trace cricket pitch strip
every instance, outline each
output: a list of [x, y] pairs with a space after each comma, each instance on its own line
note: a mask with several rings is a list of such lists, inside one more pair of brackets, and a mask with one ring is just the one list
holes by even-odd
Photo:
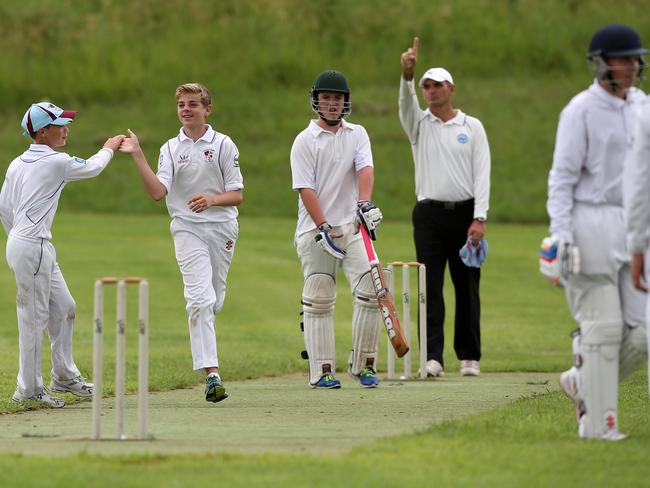
[[[312, 390], [308, 388], [306, 374], [242, 381], [224, 381], [231, 398], [217, 404], [208, 403], [202, 398], [203, 387], [149, 394], [149, 415], [151, 440], [111, 440], [115, 435], [114, 398], [104, 398], [103, 412], [106, 440], [91, 441], [91, 402], [72, 403], [61, 409], [51, 409], [0, 415], [0, 453], [57, 456], [79, 453], [105, 455], [219, 453], [280, 453], [337, 454], [380, 438], [420, 432], [436, 424], [507, 405], [520, 398], [558, 390], [556, 373], [484, 373], [478, 377], [464, 377], [452, 373], [434, 380], [414, 381], [382, 380], [378, 389], [363, 389], [348, 375], [338, 374], [343, 386], [338, 390]], [[129, 439], [136, 438], [136, 396], [128, 395], [126, 399], [126, 416], [125, 433]]]

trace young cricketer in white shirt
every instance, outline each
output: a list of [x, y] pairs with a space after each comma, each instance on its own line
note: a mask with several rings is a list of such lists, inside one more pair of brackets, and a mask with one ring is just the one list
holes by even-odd
[[205, 393], [207, 401], [218, 402], [228, 397], [219, 374], [215, 325], [215, 318], [224, 303], [227, 277], [234, 251], [239, 229], [237, 207], [243, 200], [243, 180], [239, 166], [239, 150], [228, 136], [215, 131], [205, 122], [212, 110], [211, 95], [205, 87], [197, 83], [180, 85], [176, 91], [178, 117], [182, 124], [179, 134], [165, 143], [160, 150], [157, 175], [152, 171], [141, 149], [136, 135], [131, 131], [119, 150], [132, 154], [146, 188], [150, 195], [157, 201], [165, 197], [169, 213], [172, 219], [171, 228], [177, 261], [183, 277], [194, 370], [204, 369], [207, 375]]
[[643, 64], [642, 55], [646, 52], [634, 30], [625, 25], [611, 24], [595, 33], [590, 43], [588, 57], [596, 67], [596, 78], [591, 86], [574, 97], [560, 114], [552, 167], [549, 175], [547, 208], [550, 219], [551, 241], [558, 247], [557, 262], [568, 261], [568, 251], [577, 246], [580, 256], [578, 273], [562, 273], [569, 308], [580, 329], [573, 342], [576, 365], [562, 374], [560, 380], [563, 390], [576, 402], [580, 437], [610, 440], [618, 440], [626, 437], [618, 431], [617, 406], [619, 381], [638, 367], [647, 357], [644, 314], [646, 296], [634, 289], [630, 272], [630, 256], [626, 243], [626, 227], [624, 217], [624, 163], [631, 144], [635, 112], [646, 95], [633, 86]]
[[354, 295], [354, 306], [352, 324], [353, 346], [349, 361], [351, 374], [359, 380], [361, 387], [377, 387], [376, 364], [380, 323], [375, 292], [370, 275], [370, 268], [358, 226], [361, 220], [372, 234], [381, 220], [381, 212], [370, 202], [374, 179], [373, 161], [368, 134], [362, 126], [345, 122], [342, 117], [350, 112], [350, 92], [345, 77], [337, 71], [326, 71], [317, 76], [311, 91], [312, 108], [319, 115], [295, 139], [291, 152], [292, 186], [299, 194], [299, 211], [295, 242], [302, 266], [304, 285], [302, 294], [304, 334], [310, 369], [309, 387], [328, 389], [340, 388], [340, 381], [335, 378], [334, 328], [333, 315], [336, 297], [335, 281], [338, 267], [341, 265]]
[[28, 400], [40, 402], [54, 408], [64, 407], [64, 401], [52, 395], [44, 386], [41, 370], [42, 344], [43, 333], [46, 329], [51, 342], [51, 358], [52, 366], [50, 390], [85, 397], [92, 396], [92, 384], [85, 381], [74, 361], [72, 353], [72, 337], [76, 306], [57, 262], [55, 249], [51, 241], [51, 228], [64, 186], [69, 182], [95, 177], [107, 166], [124, 138], [120, 135], [108, 139], [100, 151], [87, 160], [54, 150], [67, 144], [68, 127], [78, 112], [63, 110], [49, 102], [40, 102], [31, 106], [24, 115], [22, 123], [24, 134], [32, 137], [35, 142], [9, 165], [0, 195], [0, 218], [7, 234], [6, 255], [7, 262], [15, 277], [17, 288], [17, 311], [20, 355], [16, 389], [11, 400], [21, 403]]

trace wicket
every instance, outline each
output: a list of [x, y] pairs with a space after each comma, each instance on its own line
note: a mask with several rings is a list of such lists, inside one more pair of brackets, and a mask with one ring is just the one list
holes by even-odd
[[101, 440], [101, 415], [103, 364], [104, 297], [104, 285], [116, 285], [116, 359], [115, 400], [116, 422], [116, 439], [121, 440], [127, 439], [124, 433], [124, 412], [126, 359], [125, 350], [126, 346], [127, 284], [139, 284], [139, 291], [138, 320], [139, 324], [138, 363], [138, 439], [147, 439], [148, 383], [148, 345], [149, 311], [148, 282], [145, 278], [135, 277], [118, 278], [112, 277], [104, 277], [96, 280], [94, 287], [94, 335], [93, 364], [93, 380], [94, 384], [92, 406], [92, 439]]
[[[411, 353], [414, 349], [413, 343], [410, 339], [410, 267], [418, 268], [418, 300], [419, 306], [418, 310], [419, 338], [419, 378], [424, 380], [427, 376], [426, 367], [427, 356], [426, 289], [426, 268], [424, 264], [417, 262], [408, 262], [397, 261], [388, 263], [389, 277], [389, 288], [394, 297], [395, 269], [401, 266], [402, 270], [402, 319], [401, 324], [405, 334], [411, 345], [411, 350], [403, 358], [403, 366], [404, 370], [402, 379], [408, 379], [412, 377], [411, 364]], [[395, 366], [395, 354], [389, 340], [387, 350], [387, 379], [396, 379]]]

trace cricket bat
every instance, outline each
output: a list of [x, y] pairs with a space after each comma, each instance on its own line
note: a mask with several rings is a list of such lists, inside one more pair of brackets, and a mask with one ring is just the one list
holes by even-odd
[[373, 284], [377, 297], [377, 301], [388, 336], [397, 356], [402, 358], [409, 350], [409, 344], [400, 324], [393, 298], [388, 288], [388, 284], [382, 267], [380, 263], [368, 232], [363, 225], [360, 225], [360, 231], [362, 235], [366, 252], [370, 265]]

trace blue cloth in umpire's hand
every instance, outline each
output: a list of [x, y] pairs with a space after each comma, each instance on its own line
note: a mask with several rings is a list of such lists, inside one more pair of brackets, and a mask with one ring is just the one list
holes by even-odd
[[486, 259], [487, 257], [488, 246], [487, 241], [483, 239], [478, 242], [477, 245], [473, 245], [471, 235], [467, 240], [466, 244], [459, 250], [459, 255], [464, 264], [469, 267], [479, 268]]

